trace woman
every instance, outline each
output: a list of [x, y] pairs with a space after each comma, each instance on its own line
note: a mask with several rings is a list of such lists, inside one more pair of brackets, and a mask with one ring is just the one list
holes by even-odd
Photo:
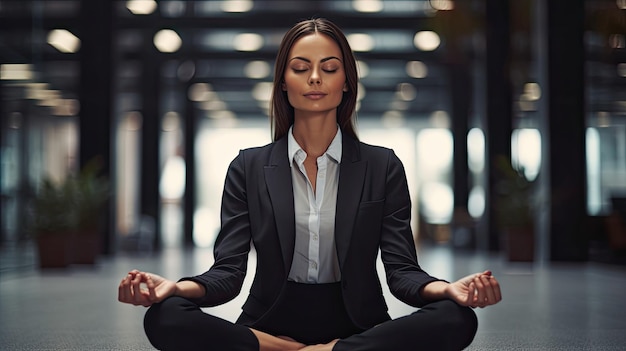
[[[222, 227], [214, 246], [215, 263], [207, 272], [175, 282], [151, 273], [132, 270], [119, 285], [119, 301], [148, 307], [144, 325], [149, 339], [155, 347], [165, 350], [410, 350], [458, 350], [470, 345], [478, 325], [472, 307], [483, 307], [497, 303], [501, 298], [499, 284], [489, 271], [471, 275], [450, 284], [430, 276], [419, 267], [410, 224], [411, 205], [403, 166], [392, 150], [359, 142], [353, 125], [357, 92], [357, 73], [355, 59], [345, 37], [337, 26], [324, 18], [301, 21], [285, 34], [277, 56], [271, 111], [274, 143], [261, 147], [244, 150], [232, 161], [227, 174], [222, 201]], [[244, 280], [251, 243], [257, 252], [257, 270], [241, 315], [235, 324], [205, 313], [200, 308], [225, 303], [238, 295]], [[420, 308], [410, 315], [390, 320], [375, 267], [378, 251], [383, 261], [390, 290], [401, 301]]]

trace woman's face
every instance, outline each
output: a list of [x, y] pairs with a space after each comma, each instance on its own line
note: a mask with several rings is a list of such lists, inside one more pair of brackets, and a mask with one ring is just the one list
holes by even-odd
[[300, 38], [294, 44], [290, 51], [284, 75], [284, 81], [282, 89], [287, 92], [289, 103], [293, 106], [296, 115], [306, 112], [325, 113], [331, 111], [335, 112], [343, 97], [343, 92], [347, 90], [346, 79], [341, 50], [334, 41], [324, 34], [314, 33]]

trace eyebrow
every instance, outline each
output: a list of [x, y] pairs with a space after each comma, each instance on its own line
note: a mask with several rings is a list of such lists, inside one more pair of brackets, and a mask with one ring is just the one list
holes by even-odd
[[[339, 58], [334, 56], [331, 56], [329, 57], [324, 58], [320, 61], [323, 63], [333, 59], [335, 59], [341, 62], [341, 58], [340, 60]], [[297, 56], [290, 59], [289, 62], [296, 59], [304, 61], [309, 63], [312, 61], [306, 58]]]

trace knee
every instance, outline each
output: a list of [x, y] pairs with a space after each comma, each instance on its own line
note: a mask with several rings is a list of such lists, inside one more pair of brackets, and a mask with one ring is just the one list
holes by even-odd
[[470, 345], [474, 338], [478, 327], [478, 322], [476, 314], [472, 308], [459, 305], [455, 302], [450, 300], [439, 301], [441, 312], [443, 312], [439, 315], [443, 317], [444, 329], [448, 331], [450, 335], [450, 340], [455, 342], [458, 349], [463, 349]]
[[442, 308], [449, 317], [449, 322], [455, 324], [452, 326], [460, 327], [465, 326], [471, 329], [476, 329], [478, 321], [475, 313], [473, 309], [469, 307], [462, 306], [453, 301], [449, 300], [441, 301]]
[[148, 339], [154, 347], [160, 350], [172, 349], [170, 347], [173, 342], [173, 337], [178, 334], [177, 328], [181, 327], [180, 319], [185, 317], [180, 314], [190, 308], [199, 308], [195, 304], [183, 298], [177, 297], [170, 297], [159, 303], [150, 306], [144, 317], [144, 329]]

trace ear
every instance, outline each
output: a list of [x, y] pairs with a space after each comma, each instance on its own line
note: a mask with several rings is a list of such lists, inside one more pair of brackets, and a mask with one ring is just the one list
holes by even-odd
[[347, 84], [348, 83], [345, 83], [343, 89], [344, 92], [348, 92], [349, 90]]
[[287, 91], [286, 83], [283, 81], [281, 81], [281, 87], [283, 91]]

